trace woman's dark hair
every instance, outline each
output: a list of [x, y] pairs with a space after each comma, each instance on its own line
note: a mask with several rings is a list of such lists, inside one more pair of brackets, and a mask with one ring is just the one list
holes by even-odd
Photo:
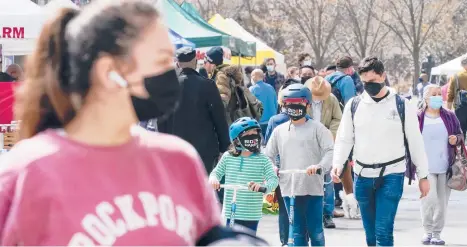
[[228, 153], [233, 156], [236, 157], [240, 156], [241, 155], [241, 151], [236, 149], [236, 146], [240, 144], [233, 144], [236, 142], [238, 143], [237, 139], [236, 141], [235, 139], [234, 143], [231, 144], [228, 149]]
[[134, 1], [97, 1], [90, 4], [81, 11], [70, 9], [62, 9], [57, 16], [44, 25], [35, 50], [27, 62], [27, 76], [23, 89], [17, 97], [21, 99], [18, 104], [19, 116], [21, 120], [20, 134], [21, 138], [28, 138], [48, 128], [62, 128], [72, 120], [81, 102], [86, 96], [90, 88], [90, 74], [96, 60], [103, 55], [109, 55], [122, 60], [128, 60], [128, 55], [133, 44], [147, 28], [149, 23], [158, 18], [158, 12], [151, 4], [136, 0]]
[[265, 60], [260, 66], [259, 68], [264, 72], [262, 73], [267, 73], [267, 69], [266, 62]]
[[255, 68], [256, 67], [250, 66], [246, 66], [244, 70], [246, 74], [251, 74], [252, 72]]
[[361, 62], [358, 68], [358, 73], [360, 74], [365, 73], [371, 71], [375, 71], [373, 72], [379, 75], [383, 75], [385, 71], [384, 66], [381, 60], [380, 60], [376, 57], [365, 57]]
[[302, 53], [300, 54], [299, 54], [298, 58], [298, 62], [300, 66], [301, 66], [303, 62], [307, 57], [311, 57], [312, 56], [308, 53]]

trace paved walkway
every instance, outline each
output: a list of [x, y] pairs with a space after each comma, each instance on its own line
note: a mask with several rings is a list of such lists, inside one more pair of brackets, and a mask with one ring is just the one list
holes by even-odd
[[[421, 246], [420, 241], [423, 234], [423, 229], [421, 226], [419, 192], [418, 194], [418, 184], [417, 183], [405, 187], [404, 196], [400, 203], [395, 225], [395, 246]], [[442, 235], [448, 246], [467, 246], [467, 192], [457, 192], [453, 191], [449, 202], [447, 220], [445, 229]], [[340, 218], [335, 220], [338, 229], [325, 229], [326, 243], [327, 246], [365, 246], [365, 236], [361, 220], [352, 220]], [[271, 245], [280, 246], [277, 222], [277, 216], [265, 216], [261, 221], [259, 226], [258, 235], [268, 241]]]

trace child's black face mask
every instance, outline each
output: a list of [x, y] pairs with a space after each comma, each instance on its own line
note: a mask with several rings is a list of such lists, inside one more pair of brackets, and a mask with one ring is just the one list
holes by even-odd
[[260, 151], [260, 147], [261, 137], [259, 134], [250, 134], [252, 135], [247, 135], [238, 137], [241, 147], [253, 153], [256, 153]]
[[296, 121], [300, 119], [305, 117], [307, 113], [306, 110], [307, 107], [305, 105], [299, 104], [290, 104], [285, 106], [286, 112], [286, 113], [292, 120]]

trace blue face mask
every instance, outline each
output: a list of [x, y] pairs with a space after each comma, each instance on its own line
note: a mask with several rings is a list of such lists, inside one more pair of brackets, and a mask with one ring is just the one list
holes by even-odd
[[443, 101], [442, 96], [430, 96], [429, 101], [429, 107], [433, 109], [440, 109], [443, 104]]

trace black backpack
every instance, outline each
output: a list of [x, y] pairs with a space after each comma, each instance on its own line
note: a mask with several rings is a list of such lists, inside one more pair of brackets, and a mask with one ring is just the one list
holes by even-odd
[[[396, 105], [397, 111], [401, 120], [404, 139], [405, 154], [406, 160], [406, 171], [405, 175], [409, 178], [409, 185], [411, 184], [412, 180], [415, 180], [415, 174], [416, 168], [414, 164], [412, 163], [411, 156], [408, 143], [406, 136], [405, 129], [405, 99], [398, 95], [394, 95], [396, 96]], [[356, 96], [358, 97], [353, 98], [351, 105], [351, 112], [352, 124], [354, 120], [355, 113], [361, 100], [361, 96]], [[353, 148], [351, 152], [352, 154], [353, 152]]]

